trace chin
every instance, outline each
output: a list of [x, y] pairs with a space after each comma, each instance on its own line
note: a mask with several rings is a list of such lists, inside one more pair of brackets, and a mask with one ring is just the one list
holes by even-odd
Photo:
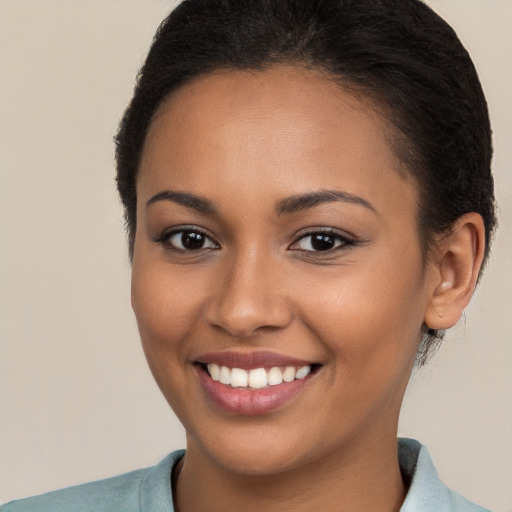
[[330, 451], [326, 446], [323, 451], [314, 440], [308, 439], [301, 427], [294, 430], [277, 424], [255, 425], [249, 425], [247, 421], [238, 421], [228, 428], [220, 426], [207, 432], [199, 431], [196, 436], [187, 434], [187, 451], [196, 453], [198, 449], [204, 454], [203, 460], [208, 459], [215, 465], [233, 474], [262, 477], [290, 472], [306, 466]]

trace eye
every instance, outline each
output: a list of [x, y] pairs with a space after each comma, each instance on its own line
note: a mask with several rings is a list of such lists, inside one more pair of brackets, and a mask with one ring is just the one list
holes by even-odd
[[318, 231], [320, 232], [309, 233], [299, 238], [290, 248], [292, 250], [296, 250], [312, 252], [323, 252], [332, 251], [339, 248], [351, 246], [355, 243], [348, 238], [336, 232], [326, 232]]
[[194, 229], [180, 229], [165, 232], [159, 237], [155, 241], [162, 244], [168, 248], [182, 252], [195, 251], [207, 249], [218, 249], [219, 247], [210, 237], [200, 230]]

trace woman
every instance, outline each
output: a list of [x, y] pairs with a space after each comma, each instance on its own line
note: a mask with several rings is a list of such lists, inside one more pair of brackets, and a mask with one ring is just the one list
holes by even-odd
[[244, 510], [320, 509], [327, 510], [483, 510], [450, 491], [438, 480], [425, 448], [411, 440], [396, 441], [398, 415], [412, 366], [427, 361], [443, 331], [456, 323], [470, 299], [488, 252], [495, 223], [489, 122], [483, 94], [470, 59], [451, 29], [419, 1], [290, 2], [186, 1], [160, 26], [117, 137], [118, 186], [125, 208], [133, 266], [132, 301], [147, 359], [156, 381], [187, 431], [187, 453], [175, 452], [154, 468], [8, 505], [5, 510]]

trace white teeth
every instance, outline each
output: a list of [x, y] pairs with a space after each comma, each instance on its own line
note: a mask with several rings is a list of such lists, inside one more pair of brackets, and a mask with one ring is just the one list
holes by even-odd
[[220, 368], [218, 365], [214, 364], [209, 364], [207, 365], [208, 371], [213, 380], [218, 381], [219, 381], [220, 373]]
[[231, 380], [231, 371], [228, 367], [224, 366], [223, 365], [220, 369], [220, 374], [219, 381], [223, 384], [230, 384]]
[[296, 379], [302, 379], [306, 377], [310, 372], [311, 371], [311, 367], [309, 366], [301, 366], [303, 367], [299, 367], [295, 375]]
[[232, 387], [247, 387], [248, 383], [248, 376], [247, 371], [237, 368], [233, 368], [231, 371], [231, 381], [230, 383]]
[[308, 365], [300, 367], [287, 366], [283, 371], [280, 367], [271, 367], [268, 371], [263, 368], [253, 369], [249, 371], [238, 368], [231, 368], [212, 363], [207, 365], [207, 369], [212, 379], [226, 385], [230, 385], [237, 388], [242, 388], [261, 389], [267, 386], [274, 386], [285, 382], [289, 383], [296, 379], [304, 379], [311, 371], [311, 366]]
[[296, 373], [296, 368], [291, 366], [287, 366], [289, 367], [286, 367], [283, 373], [283, 380], [286, 382], [291, 382], [295, 379]]
[[278, 385], [282, 383], [283, 379], [282, 371], [277, 367], [273, 367], [268, 371], [267, 378], [268, 385], [272, 386], [274, 385]]
[[250, 387], [254, 389], [260, 389], [267, 386], [267, 371], [263, 368], [254, 369], [250, 370], [249, 374], [249, 378], [248, 382]]

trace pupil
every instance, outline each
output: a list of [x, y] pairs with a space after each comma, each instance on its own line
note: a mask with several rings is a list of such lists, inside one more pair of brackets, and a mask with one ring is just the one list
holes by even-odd
[[198, 249], [202, 248], [204, 241], [204, 237], [201, 233], [191, 232], [186, 232], [182, 234], [182, 245], [187, 249], [191, 250]]
[[321, 251], [325, 251], [333, 248], [335, 243], [334, 236], [322, 234], [318, 234], [313, 236], [311, 241], [312, 247], [316, 250]]

